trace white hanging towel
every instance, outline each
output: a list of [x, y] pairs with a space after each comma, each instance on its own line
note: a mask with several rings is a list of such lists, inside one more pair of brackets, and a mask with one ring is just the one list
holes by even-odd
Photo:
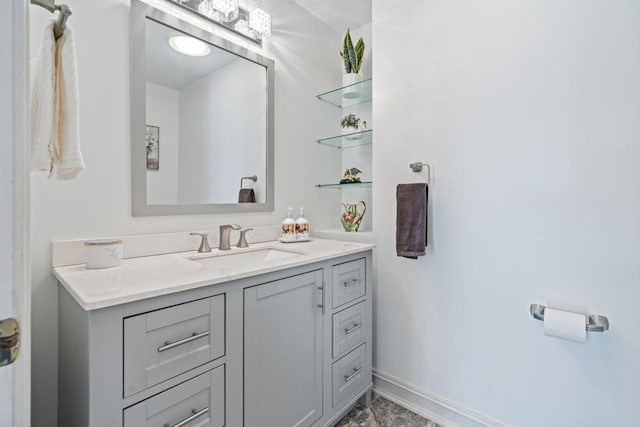
[[84, 162], [79, 143], [79, 104], [76, 55], [72, 28], [67, 25], [63, 33], [56, 42], [55, 69], [54, 122], [52, 144], [53, 163], [52, 176], [62, 180], [68, 180], [77, 177], [85, 168]]
[[54, 58], [56, 45], [53, 32], [55, 19], [47, 22], [41, 47], [38, 56], [31, 61], [31, 150], [31, 165], [33, 170], [37, 170], [50, 172], [52, 167], [52, 158], [51, 145], [53, 134], [54, 96]]
[[32, 169], [50, 171], [50, 177], [67, 180], [77, 177], [85, 168], [79, 144], [79, 112], [76, 56], [72, 29], [67, 26], [60, 38], [56, 42], [53, 33], [55, 18], [47, 23], [40, 53], [32, 63], [33, 74], [32, 79], [31, 120], [32, 142]]

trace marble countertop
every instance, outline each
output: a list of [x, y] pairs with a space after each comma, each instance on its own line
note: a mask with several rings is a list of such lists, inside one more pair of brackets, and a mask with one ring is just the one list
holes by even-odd
[[[91, 270], [85, 268], [84, 264], [66, 266], [53, 268], [53, 272], [60, 282], [84, 310], [88, 311], [206, 286], [258, 275], [284, 269], [326, 260], [336, 257], [362, 252], [372, 249], [375, 245], [318, 239], [314, 239], [308, 242], [284, 243], [276, 241], [252, 244], [249, 248], [242, 249], [234, 248], [230, 251], [219, 251], [215, 248], [211, 254], [199, 254], [193, 251], [124, 259], [121, 266], [111, 268]], [[252, 252], [257, 255], [249, 262], [236, 262], [229, 257], [230, 262], [218, 262], [229, 255], [237, 255], [242, 252]], [[258, 250], [271, 248], [289, 252], [274, 252], [275, 256], [267, 256], [261, 260]]]

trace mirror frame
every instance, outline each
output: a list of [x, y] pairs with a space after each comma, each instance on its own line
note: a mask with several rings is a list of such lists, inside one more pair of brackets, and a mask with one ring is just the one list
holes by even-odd
[[[148, 216], [256, 212], [274, 211], [274, 61], [156, 8], [139, 0], [132, 0], [130, 20], [130, 64], [131, 142], [131, 195], [133, 216]], [[195, 37], [219, 48], [230, 52], [266, 68], [266, 89], [267, 93], [266, 118], [266, 199], [266, 203], [176, 204], [163, 204], [151, 205], [147, 203], [147, 170], [144, 166], [146, 161], [146, 150], [143, 142], [139, 144], [135, 141], [144, 141], [146, 121], [146, 101], [145, 26], [147, 18]]]

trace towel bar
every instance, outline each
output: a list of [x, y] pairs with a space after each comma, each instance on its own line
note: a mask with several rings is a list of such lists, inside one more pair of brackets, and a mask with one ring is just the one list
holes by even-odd
[[[607, 317], [602, 315], [592, 314], [587, 317], [588, 319], [585, 325], [586, 331], [591, 332], [603, 332], [609, 330], [609, 322]], [[530, 304], [530, 313], [536, 320], [544, 321], [545, 306], [538, 304]]]
[[30, 0], [31, 4], [34, 4], [42, 7], [52, 13], [59, 10], [59, 15], [58, 20], [54, 26], [54, 33], [56, 40], [63, 34], [65, 27], [67, 19], [72, 15], [72, 11], [70, 7], [64, 4], [56, 4], [54, 0]]

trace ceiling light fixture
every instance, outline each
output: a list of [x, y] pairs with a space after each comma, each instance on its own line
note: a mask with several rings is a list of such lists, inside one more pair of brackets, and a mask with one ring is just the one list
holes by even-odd
[[174, 36], [169, 39], [169, 43], [172, 48], [181, 53], [190, 56], [204, 56], [208, 55], [211, 51], [210, 46], [200, 40], [187, 36]]

